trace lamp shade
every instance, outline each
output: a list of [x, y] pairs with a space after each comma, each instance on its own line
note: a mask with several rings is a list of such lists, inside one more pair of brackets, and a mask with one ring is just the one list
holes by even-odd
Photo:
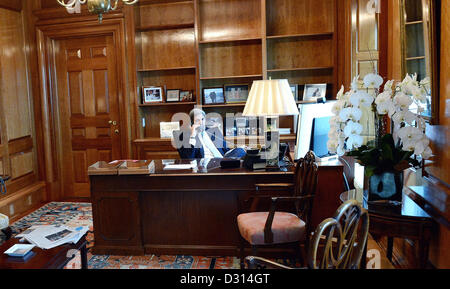
[[287, 79], [283, 79], [281, 80], [262, 80], [254, 81], [251, 88], [243, 113], [243, 116], [279, 116], [298, 115], [299, 113], [297, 105]]

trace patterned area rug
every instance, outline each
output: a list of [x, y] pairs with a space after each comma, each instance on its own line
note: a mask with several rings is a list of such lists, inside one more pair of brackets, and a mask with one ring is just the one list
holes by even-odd
[[[65, 225], [70, 227], [89, 226], [90, 230], [87, 235], [88, 261], [88, 268], [91, 269], [239, 269], [239, 259], [235, 257], [210, 258], [201, 256], [163, 255], [127, 256], [99, 255], [92, 255], [91, 250], [94, 244], [94, 239], [92, 215], [92, 208], [90, 203], [54, 202], [44, 205], [44, 206], [12, 224], [13, 236], [23, 231], [33, 225]], [[368, 258], [372, 250], [379, 252], [378, 255], [381, 262], [378, 266], [373, 267], [369, 259], [367, 268], [386, 269], [392, 269], [394, 268], [384, 255], [381, 249], [373, 239], [369, 236], [368, 245]], [[65, 266], [66, 269], [72, 269], [81, 268], [81, 259], [79, 254]], [[274, 260], [288, 266], [293, 266], [288, 260]], [[4, 235], [0, 234], [0, 245], [4, 240], [1, 239]]]
[[[126, 256], [98, 255], [92, 255], [90, 251], [94, 244], [94, 238], [92, 216], [92, 208], [90, 203], [53, 202], [44, 206], [12, 224], [13, 236], [23, 231], [27, 228], [33, 225], [65, 225], [70, 227], [85, 226], [89, 226], [90, 230], [87, 235], [88, 245], [88, 268], [91, 269], [239, 269], [239, 259], [234, 257], [212, 258], [197, 256], [184, 256], [180, 255], [174, 256], [164, 255]], [[69, 262], [65, 268], [70, 269], [81, 268], [81, 261], [79, 255]]]

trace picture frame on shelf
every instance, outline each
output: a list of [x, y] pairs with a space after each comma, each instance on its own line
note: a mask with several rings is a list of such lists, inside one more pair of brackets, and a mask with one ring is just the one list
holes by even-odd
[[180, 91], [180, 95], [179, 98], [181, 102], [192, 102], [194, 101], [193, 96], [193, 92], [191, 91]]
[[203, 104], [206, 105], [225, 104], [224, 92], [224, 88], [222, 87], [213, 87], [209, 88], [203, 88]]
[[226, 129], [225, 136], [230, 137], [235, 136], [236, 134], [237, 129], [236, 128], [235, 126], [230, 126], [232, 127], [226, 127]]
[[173, 137], [173, 131], [181, 130], [180, 129], [180, 123], [178, 122], [160, 122], [160, 138], [163, 139], [172, 139]]
[[245, 103], [247, 100], [249, 93], [249, 85], [247, 84], [236, 84], [234, 85], [226, 85], [224, 86], [225, 94], [225, 102], [228, 103]]
[[317, 102], [320, 100], [325, 100], [327, 87], [327, 84], [305, 84], [304, 90], [303, 101], [311, 101], [315, 100]]
[[294, 97], [295, 101], [299, 101], [298, 96], [298, 84], [291, 84], [290, 87]]
[[158, 103], [162, 103], [163, 101], [163, 91], [162, 87], [147, 86], [143, 86], [142, 88], [143, 100], [143, 104]]
[[166, 102], [179, 102], [180, 100], [180, 90], [178, 89], [167, 89], [166, 96]]
[[[213, 129], [211, 128], [217, 129], [223, 134], [223, 121], [221, 117], [219, 116], [212, 116], [208, 115], [206, 118], [206, 127], [209, 129]], [[213, 113], [212, 115], [214, 115]]]
[[236, 135], [239, 136], [244, 136], [248, 135], [248, 119], [245, 117], [237, 117], [235, 118], [236, 128]]

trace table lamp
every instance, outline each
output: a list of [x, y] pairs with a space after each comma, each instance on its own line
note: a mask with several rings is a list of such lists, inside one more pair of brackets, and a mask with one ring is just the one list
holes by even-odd
[[243, 113], [243, 116], [250, 117], [264, 117], [264, 129], [266, 157], [266, 169], [279, 169], [279, 148], [280, 136], [278, 128], [278, 116], [290, 116], [299, 115], [298, 108], [291, 89], [287, 79], [282, 79], [274, 80], [270, 79], [268, 80], [262, 80], [254, 81], [251, 88]]

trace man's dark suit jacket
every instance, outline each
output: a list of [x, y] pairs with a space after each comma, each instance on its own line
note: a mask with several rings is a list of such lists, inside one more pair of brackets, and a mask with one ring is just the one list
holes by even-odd
[[[181, 159], [189, 159], [204, 158], [204, 150], [201, 142], [197, 134], [196, 139], [196, 145], [195, 147], [189, 143], [191, 133], [189, 129], [184, 131], [173, 131], [174, 141], [177, 146], [178, 151]], [[219, 129], [215, 128], [206, 129], [205, 133], [207, 133], [212, 141], [215, 145], [220, 153], [223, 155], [229, 150], [227, 146], [223, 136]]]

